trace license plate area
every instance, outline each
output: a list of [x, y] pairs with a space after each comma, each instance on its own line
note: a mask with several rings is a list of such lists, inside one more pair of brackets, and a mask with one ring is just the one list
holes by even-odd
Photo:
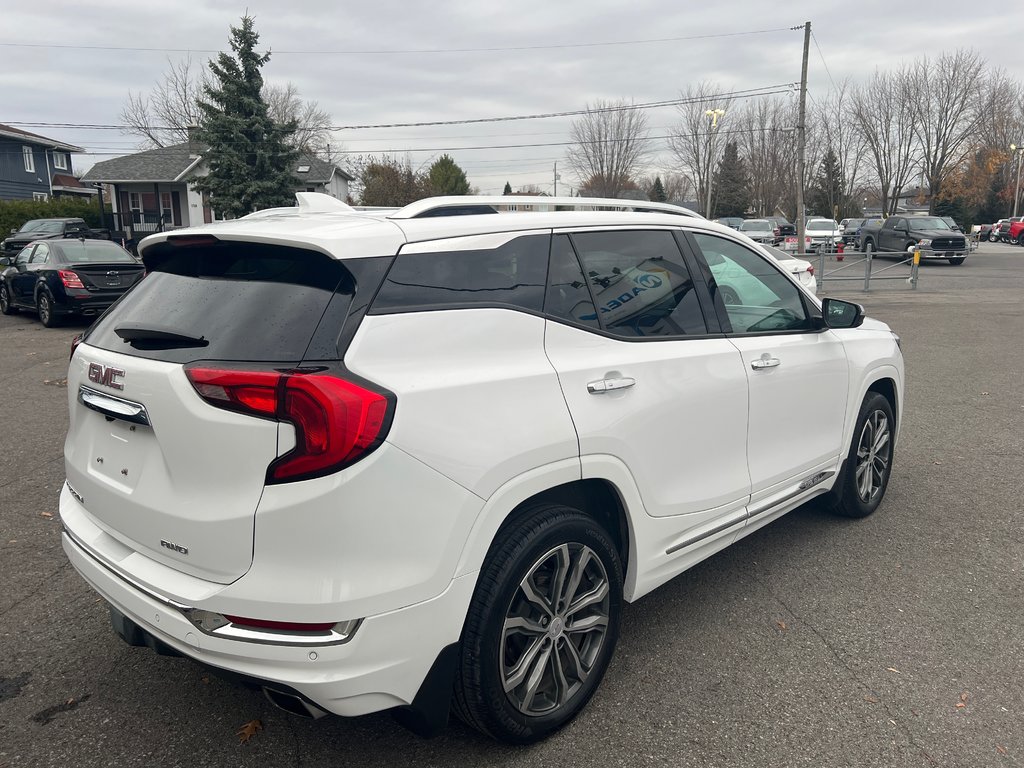
[[137, 486], [150, 451], [153, 438], [150, 428], [114, 419], [95, 412], [90, 415], [95, 424], [91, 451], [89, 472], [95, 479], [129, 494]]

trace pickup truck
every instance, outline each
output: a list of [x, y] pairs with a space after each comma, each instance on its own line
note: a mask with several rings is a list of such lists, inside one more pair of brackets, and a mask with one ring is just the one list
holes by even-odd
[[1017, 221], [1011, 221], [1008, 231], [1006, 242], [1015, 243], [1018, 245], [1024, 246], [1024, 220], [1019, 220]]
[[900, 216], [896, 215], [884, 220], [867, 222], [860, 229], [861, 248], [865, 253], [886, 252], [892, 253], [920, 250], [922, 259], [946, 259], [952, 265], [961, 265], [968, 255], [967, 238], [961, 233], [954, 232], [939, 216]]
[[0, 243], [0, 256], [5, 256], [13, 260], [20, 250], [30, 243], [39, 240], [74, 238], [97, 239], [111, 239], [108, 230], [90, 229], [82, 218], [52, 218], [30, 220], [19, 229], [11, 231], [10, 235]]

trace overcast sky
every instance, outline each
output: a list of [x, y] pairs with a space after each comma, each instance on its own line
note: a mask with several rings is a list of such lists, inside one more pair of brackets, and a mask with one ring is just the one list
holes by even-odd
[[[129, 91], [149, 92], [172, 61], [190, 55], [199, 62], [227, 47], [228, 30], [248, 7], [271, 58], [263, 73], [268, 82], [294, 82], [304, 98], [318, 101], [339, 126], [525, 115], [578, 109], [597, 99], [647, 102], [676, 98], [688, 84], [710, 79], [733, 91], [798, 82], [803, 32], [786, 29], [812, 21], [809, 85], [812, 98], [825, 97], [835, 82], [865, 80], [876, 67], [887, 69], [916, 56], [973, 47], [1017, 80], [1024, 80], [1024, 57], [1020, 45], [1024, 10], [1008, 0], [843, 3], [793, 2], [782, 6], [758, 0], [694, 3], [653, 0], [521, 0], [511, 3], [455, 1], [342, 3], [325, 0], [267, 0], [146, 3], [138, 0], [41, 0], [0, 0], [0, 95], [0, 123], [117, 124]], [[563, 164], [569, 117], [469, 125], [337, 131], [337, 144], [352, 153], [408, 152], [414, 166], [426, 166], [447, 149], [482, 193], [500, 194], [506, 179], [515, 189], [531, 183], [551, 192], [553, 164], [559, 161], [560, 192], [579, 183]], [[89, 155], [74, 158], [79, 173], [96, 161], [133, 151], [139, 140], [116, 131], [22, 125], [30, 131], [87, 148]], [[672, 107], [648, 112], [652, 135], [661, 136], [676, 117]], [[673, 170], [670, 156], [663, 151], [652, 158], [650, 172]], [[495, 149], [469, 148], [527, 144], [557, 145]], [[128, 47], [166, 50], [116, 50]]]

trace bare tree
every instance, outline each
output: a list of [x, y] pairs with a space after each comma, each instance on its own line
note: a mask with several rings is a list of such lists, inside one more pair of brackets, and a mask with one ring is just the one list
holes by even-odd
[[[752, 207], [759, 216], [773, 215], [782, 212], [795, 217], [796, 138], [795, 133], [795, 114], [791, 106], [777, 98], [762, 98], [746, 104], [737, 114], [734, 131], [749, 171]], [[815, 164], [809, 159], [805, 166], [813, 171]]]
[[813, 113], [814, 123], [822, 137], [825, 151], [832, 150], [838, 160], [841, 177], [844, 182], [841, 200], [836, 203], [842, 207], [855, 196], [862, 184], [867, 149], [865, 139], [852, 116], [850, 80], [846, 79], [842, 82], [836, 90], [817, 102]]
[[126, 125], [125, 133], [143, 138], [143, 145], [148, 148], [163, 147], [188, 141], [188, 128], [199, 124], [202, 115], [198, 107], [198, 98], [205, 80], [205, 67], [195, 65], [190, 56], [176, 63], [168, 59], [168, 69], [149, 95], [129, 92], [128, 100], [121, 112], [122, 122]]
[[661, 174], [667, 202], [674, 204], [680, 204], [692, 200], [695, 192], [692, 180], [684, 174], [676, 172], [665, 172]]
[[633, 108], [626, 101], [608, 102], [599, 100], [592, 105], [587, 105], [588, 112], [573, 122], [569, 134], [574, 143], [567, 153], [567, 163], [576, 175], [582, 186], [587, 186], [593, 195], [613, 198], [632, 186], [632, 178], [640, 169], [649, 152], [650, 144], [647, 118], [643, 111]]
[[905, 74], [905, 95], [909, 102], [913, 131], [920, 145], [921, 162], [933, 207], [941, 191], [942, 183], [951, 169], [959, 168], [975, 148], [983, 115], [982, 107], [984, 103], [982, 83], [985, 71], [985, 61], [975, 52], [961, 49], [953, 53], [944, 54], [933, 60], [925, 56], [917, 59]]
[[909, 80], [905, 69], [890, 73], [876, 72], [867, 84], [854, 90], [851, 101], [851, 114], [866, 144], [880, 194], [883, 214], [895, 213], [899, 197], [910, 179], [919, 157], [913, 123], [913, 111], [907, 85]]
[[682, 98], [685, 102], [678, 106], [679, 121], [669, 134], [668, 146], [682, 168], [693, 179], [700, 209], [710, 216], [712, 209], [712, 179], [727, 138], [722, 132], [722, 125], [731, 106], [731, 99], [721, 97], [722, 87], [706, 80], [688, 87]]
[[[189, 127], [200, 125], [202, 114], [197, 105], [207, 78], [205, 66], [196, 64], [189, 56], [177, 62], [168, 59], [168, 69], [149, 94], [130, 92], [121, 115], [125, 133], [141, 137], [144, 148], [164, 147], [189, 141]], [[299, 129], [289, 137], [289, 144], [303, 152], [335, 162], [343, 145], [331, 141], [331, 116], [314, 101], [303, 101], [295, 84], [290, 82], [283, 85], [265, 84], [262, 93], [272, 119], [280, 124], [295, 120]]]

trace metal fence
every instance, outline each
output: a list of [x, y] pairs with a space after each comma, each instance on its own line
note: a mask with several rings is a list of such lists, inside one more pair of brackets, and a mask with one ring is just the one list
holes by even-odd
[[[851, 253], [855, 255], [853, 261], [826, 272], [826, 255], [832, 248], [819, 248], [818, 253], [819, 264], [816, 273], [817, 286], [820, 291], [826, 281], [863, 281], [863, 290], [870, 291], [872, 280], [901, 280], [909, 284], [912, 290], [917, 290], [920, 262], [920, 251], [906, 252], [870, 252], [862, 254], [857, 251], [842, 253], [844, 258]], [[910, 265], [910, 274], [883, 274], [905, 265]], [[895, 262], [878, 269], [874, 263], [879, 257], [889, 260], [895, 258]], [[839, 275], [848, 270], [849, 274]]]

